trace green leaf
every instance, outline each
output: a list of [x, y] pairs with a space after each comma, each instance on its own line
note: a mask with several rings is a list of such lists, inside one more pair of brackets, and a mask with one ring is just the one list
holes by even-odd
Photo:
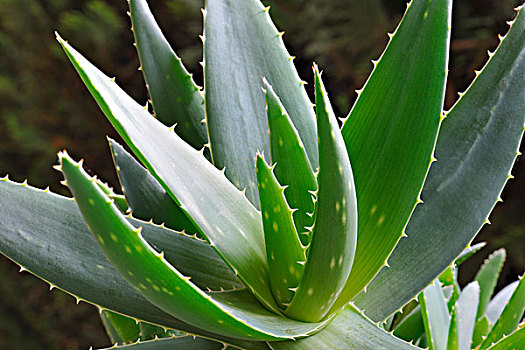
[[492, 326], [492, 325], [488, 320], [486, 316], [485, 316], [480, 319], [477, 320], [474, 329], [474, 333], [472, 339], [472, 348], [476, 348], [483, 340], [488, 334], [489, 333]]
[[302, 142], [297, 131], [280, 100], [269, 83], [264, 79], [267, 109], [271, 155], [272, 163], [276, 164], [274, 171], [280, 184], [288, 186], [285, 192], [286, 198], [291, 208], [296, 209], [293, 216], [295, 226], [303, 245], [308, 245], [310, 241], [310, 231], [313, 226], [315, 204], [311, 193], [317, 191], [317, 182]]
[[234, 269], [240, 278], [266, 307], [278, 314], [279, 309], [273, 298], [269, 285], [268, 271], [261, 217], [257, 210], [240, 191], [228, 181], [226, 177], [199, 153], [188, 145], [173, 132], [155, 119], [114, 83], [114, 81], [107, 77], [62, 39], [58, 37], [60, 43], [86, 85], [109, 120], [135, 154], [173, 199], [185, 211], [202, 234], [228, 265]]
[[478, 306], [480, 299], [480, 285], [475, 281], [466, 286], [461, 293], [455, 304], [455, 317], [456, 321], [455, 323], [457, 338], [457, 350], [470, 350], [472, 341]]
[[126, 344], [131, 343], [137, 341], [140, 337], [140, 327], [134, 319], [109, 311], [103, 310], [100, 314], [101, 319], [106, 330], [109, 336], [112, 343]]
[[282, 309], [293, 299], [295, 289], [299, 285], [303, 272], [306, 259], [305, 248], [302, 246], [295, 228], [292, 216], [293, 212], [287, 202], [284, 193], [285, 188], [281, 187], [275, 176], [261, 155], [257, 155], [256, 164], [260, 206], [263, 217], [263, 224], [265, 236], [266, 250], [270, 273], [270, 281], [273, 294], [277, 302]]
[[419, 349], [391, 335], [373, 323], [356, 308], [350, 304], [341, 311], [338, 314], [328, 326], [318, 333], [310, 337], [294, 341], [272, 342], [268, 343], [273, 350], [316, 350], [321, 349], [344, 350], [350, 349], [369, 350], [390, 350], [394, 349], [399, 350]]
[[[194, 327], [175, 318], [151, 304], [119, 275], [100, 250], [88, 229], [74, 201], [70, 198], [64, 197], [23, 184], [15, 184], [6, 178], [0, 179], [0, 246], [0, 252], [26, 270], [47, 282], [50, 286], [59, 288], [80, 299], [104, 309], [108, 309], [141, 320], [190, 333], [223, 340], [230, 344], [242, 347], [246, 345], [245, 341], [225, 337]], [[196, 275], [208, 278], [211, 282], [201, 279], [201, 289], [213, 283], [217, 289], [222, 286], [234, 285], [238, 282], [224, 263], [208, 244], [169, 230], [144, 222], [130, 218], [131, 225], [143, 227], [142, 234], [150, 243], [164, 250], [166, 259], [185, 274], [193, 277], [192, 282], [197, 282]], [[255, 347], [261, 343], [248, 342]]]
[[463, 250], [460, 255], [456, 258], [455, 263], [458, 266], [468, 259], [473, 255], [484, 247], [485, 247], [486, 243], [487, 242], [482, 242], [475, 244], [472, 246], [468, 245], [468, 247]]
[[[431, 162], [444, 98], [450, 32], [451, 0], [414, 0], [410, 4], [402, 21], [359, 96], [342, 129], [350, 160], [354, 169], [359, 217], [358, 240], [354, 266], [344, 291], [335, 306], [340, 306], [360, 292], [386, 263], [388, 257], [404, 233], [408, 220], [418, 201], [420, 192]], [[381, 301], [376, 304], [382, 308], [385, 304]]]
[[485, 261], [483, 265], [475, 276], [475, 281], [479, 282], [480, 292], [480, 296], [479, 305], [477, 313], [477, 319], [482, 317], [485, 314], [486, 308], [493, 294], [502, 267], [506, 257], [506, 253], [504, 249], [499, 249], [491, 254]]
[[424, 327], [422, 315], [420, 306], [417, 306], [400, 322], [394, 330], [393, 334], [397, 337], [402, 339], [408, 342], [414, 342], [421, 337], [424, 332]]
[[498, 320], [505, 307], [516, 289], [520, 281], [515, 281], [502, 289], [489, 303], [486, 310], [486, 316], [492, 325]]
[[107, 258], [128, 283], [138, 290], [147, 299], [155, 305], [183, 321], [211, 332], [246, 340], [282, 340], [305, 336], [317, 330], [323, 323], [303, 323], [275, 315], [263, 307], [249, 292], [239, 293], [206, 294], [190, 281], [191, 277], [183, 275], [164, 258], [164, 254], [153, 249], [144, 239], [141, 234], [141, 227], [133, 227], [116, 208], [105, 194], [94, 184], [94, 180], [88, 176], [82, 168], [80, 163], [75, 163], [66, 153], [59, 153], [61, 169], [90, 230]]
[[491, 346], [487, 349], [491, 350], [511, 350], [509, 349], [516, 350], [521, 349], [525, 343], [525, 325], [522, 324], [520, 328], [514, 332], [504, 337], [496, 343]]
[[183, 337], [177, 337], [154, 340], [143, 341], [133, 344], [101, 349], [100, 350], [120, 349], [127, 350], [171, 350], [175, 349], [182, 350], [218, 350], [225, 349], [226, 344], [198, 337], [185, 336]]
[[185, 336], [184, 332], [179, 332], [171, 330], [164, 329], [164, 328], [147, 323], [143, 322], [139, 322], [140, 333], [140, 337], [141, 341], [149, 340], [157, 338], [164, 338], [174, 336]]
[[202, 123], [205, 117], [204, 98], [180, 59], [173, 51], [157, 24], [145, 0], [130, 0], [129, 2], [133, 31], [140, 60], [141, 66], [153, 104], [157, 119], [168, 126], [176, 125], [176, 132], [184, 140], [195, 148], [200, 150], [207, 142], [206, 126]]
[[[417, 206], [406, 229], [409, 238], [401, 240], [389, 260], [390, 268], [385, 268], [367, 288], [367, 293], [359, 296], [355, 301], [360, 308], [364, 309], [368, 316], [377, 321], [384, 319], [397, 310], [440, 274], [460, 253], [463, 247], [467, 246], [486, 221], [509, 177], [509, 173], [516, 158], [525, 122], [525, 62], [523, 58], [525, 43], [525, 17], [522, 8], [509, 32], [494, 55], [467, 91], [448, 114], [441, 127], [435, 153], [438, 160], [432, 165], [421, 196], [425, 204]], [[403, 289], [398, 287], [399, 280], [404, 281]]]
[[418, 298], [421, 308], [423, 317], [423, 321], [428, 344], [431, 350], [446, 350], [451, 319], [439, 280], [436, 280], [421, 292]]
[[108, 184], [103, 182], [99, 179], [97, 179], [97, 184], [106, 194], [109, 197], [114, 200], [114, 201], [117, 206], [122, 212], [126, 212], [129, 208], [128, 209], [128, 204], [125, 197], [122, 195], [116, 194], [113, 190]]
[[450, 321], [449, 330], [446, 349], [449, 350], [458, 350], [458, 330], [457, 323], [458, 323], [456, 310], [453, 308], [450, 314], [451, 318]]
[[183, 230], [190, 235], [198, 232], [198, 230], [180, 207], [171, 199], [169, 195], [153, 176], [145, 169], [120, 145], [116, 141], [109, 139], [110, 146], [120, 183], [134, 217], [147, 221], [151, 219], [157, 223], [163, 223], [169, 228], [179, 231]]
[[273, 87], [280, 98], [303, 142], [313, 168], [317, 167], [317, 153], [315, 120], [312, 106], [293, 64], [293, 59], [285, 49], [281, 36], [271, 21], [268, 10], [264, 8], [259, 0], [232, 1], [228, 0], [205, 1], [204, 24], [204, 80], [206, 100], [206, 116], [213, 161], [218, 168], [226, 168], [226, 175], [239, 189], [246, 188], [246, 194], [253, 204], [258, 205], [256, 180], [253, 159], [258, 150], [270, 155], [267, 118], [265, 112], [265, 99], [260, 90], [262, 83], [261, 78], [265, 77]]
[[311, 244], [309, 248], [304, 274], [291, 302], [284, 312], [291, 318], [313, 322], [318, 321], [325, 317], [338, 297], [349, 275], [353, 261], [357, 238], [357, 208], [354, 181], [347, 151], [335, 116], [316, 65], [314, 66], [315, 82], [315, 95], [319, 144], [319, 171], [318, 180], [319, 188], [317, 196], [317, 211]]
[[516, 330], [525, 310], [525, 278], [521, 277], [519, 283], [500, 316], [492, 328], [490, 332], [481, 344], [480, 349], [481, 350], [489, 348], [492, 344], [499, 341], [500, 339]]

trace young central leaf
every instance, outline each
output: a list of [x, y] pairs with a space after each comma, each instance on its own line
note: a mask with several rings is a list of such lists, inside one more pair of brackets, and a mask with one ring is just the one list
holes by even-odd
[[284, 313], [289, 317], [305, 321], [316, 321], [325, 317], [341, 292], [346, 282], [352, 267], [357, 238], [357, 205], [352, 170], [344, 142], [337, 122], [320, 77], [317, 67], [315, 67], [315, 90], [320, 162], [318, 181], [319, 185], [317, 211], [312, 239], [307, 258], [304, 275], [292, 301]]
[[293, 212], [286, 201], [284, 194], [285, 187], [281, 187], [271, 170], [266, 163], [261, 155], [257, 155], [256, 168], [260, 202], [263, 220], [267, 256], [270, 272], [270, 283], [273, 294], [277, 302], [282, 309], [290, 302], [299, 283], [302, 275], [306, 258], [304, 249], [296, 232], [292, 217]]
[[279, 183], [288, 186], [285, 192], [286, 198], [291, 208], [295, 209], [293, 216], [295, 226], [303, 245], [309, 244], [311, 227], [313, 227], [315, 203], [311, 193], [317, 191], [317, 183], [303, 144], [299, 135], [280, 100], [269, 83], [264, 78], [270, 141], [272, 163], [276, 164], [274, 171]]

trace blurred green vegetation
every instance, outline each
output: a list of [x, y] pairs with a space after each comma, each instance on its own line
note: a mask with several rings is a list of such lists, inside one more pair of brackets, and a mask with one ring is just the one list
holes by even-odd
[[[0, 175], [8, 174], [16, 181], [28, 179], [30, 184], [40, 187], [50, 186], [53, 191], [68, 194], [58, 183], [60, 175], [50, 168], [56, 161], [56, 151], [65, 148], [76, 158], [85, 157], [87, 165], [114, 187], [117, 183], [105, 137], [119, 138], [103, 117], [54, 39], [53, 31], [57, 30], [106, 73], [117, 76], [117, 82], [143, 105], [148, 98], [141, 75], [131, 33], [126, 1], [78, 0], [0, 0], [0, 168]], [[339, 116], [346, 115], [356, 96], [354, 90], [361, 88], [372, 68], [370, 60], [378, 58], [387, 42], [386, 33], [394, 30], [405, 8], [405, 0], [275, 0], [262, 2], [273, 7], [271, 13], [278, 28], [287, 30], [284, 39], [291, 54], [297, 56], [296, 62], [301, 77], [308, 82], [312, 81], [311, 63], [315, 60], [325, 72], [323, 76]], [[25, 274], [19, 274], [16, 265], [0, 257], [0, 349], [85, 349], [109, 344], [95, 308], [83, 303], [76, 307], [74, 299], [59, 291], [48, 292], [47, 284]], [[448, 109], [456, 99], [458, 91], [464, 91], [474, 76], [474, 69], [480, 69], [487, 59], [487, 50], [494, 50], [498, 43], [497, 35], [508, 31], [505, 22], [514, 16], [512, 8], [520, 4], [520, 0], [456, 0], [455, 4], [448, 89], [446, 103]], [[525, 166], [519, 163], [513, 172], [517, 179], [510, 182], [503, 196], [505, 202], [498, 205], [490, 218], [493, 224], [484, 228], [477, 241], [486, 240], [490, 245], [462, 268], [463, 280], [470, 280], [481, 259], [497, 248], [504, 246], [509, 254], [501, 285], [511, 283], [525, 267], [525, 219], [523, 214], [525, 194]], [[190, 71], [194, 72], [196, 81], [202, 85], [201, 57], [202, 49], [200, 41], [202, 0], [149, 0], [150, 4], [164, 32]]]

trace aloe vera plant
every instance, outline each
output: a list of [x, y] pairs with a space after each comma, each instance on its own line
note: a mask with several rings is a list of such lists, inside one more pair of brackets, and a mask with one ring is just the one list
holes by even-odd
[[465, 250], [455, 262], [418, 296], [419, 303], [413, 302], [395, 315], [392, 324], [388, 327], [396, 336], [424, 347], [428, 346], [432, 349], [447, 349], [451, 350], [466, 349], [520, 349], [525, 343], [525, 323], [521, 323], [525, 308], [525, 279], [522, 278], [506, 286], [493, 297], [498, 278], [506, 257], [506, 252], [503, 248], [493, 252], [485, 261], [473, 280], [462, 289], [458, 282], [458, 266], [482, 247], [484, 242]]
[[135, 156], [111, 139], [110, 144], [124, 196], [117, 194], [87, 172], [63, 150], [56, 169], [61, 171], [74, 198], [67, 198], [4, 178], [0, 183], [0, 251], [28, 271], [78, 298], [98, 306], [111, 338], [121, 344], [154, 338], [121, 347], [130, 349], [221, 348], [223, 344], [246, 349], [409, 349], [417, 347], [393, 336], [377, 325], [404, 306], [448, 267], [481, 229], [500, 195], [517, 155], [525, 120], [525, 19], [521, 6], [510, 30], [470, 87], [450, 111], [442, 113], [451, 25], [451, 0], [413, 0], [363, 89], [340, 129], [318, 69], [314, 64], [315, 109], [308, 96], [279, 34], [259, 0], [207, 0], [204, 11], [204, 90], [197, 86], [158, 28], [145, 0], [130, 0], [130, 15], [141, 65], [155, 112], [153, 116], [71, 46], [57, 34], [59, 43], [100, 107]]

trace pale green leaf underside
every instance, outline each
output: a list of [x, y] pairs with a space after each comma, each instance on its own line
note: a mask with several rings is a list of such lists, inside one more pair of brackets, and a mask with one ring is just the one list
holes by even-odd
[[179, 58], [173, 51], [157, 24], [145, 0], [130, 0], [129, 4], [134, 36], [141, 63], [141, 69], [144, 75], [151, 98], [157, 119], [169, 127], [177, 123], [176, 132], [180, 137], [195, 148], [200, 150], [208, 140], [205, 126], [202, 122], [205, 117], [204, 99], [194, 82]]
[[479, 283], [480, 291], [480, 299], [477, 314], [477, 318], [481, 317], [485, 314], [486, 308], [493, 294], [502, 267], [506, 257], [506, 253], [504, 249], [499, 249], [491, 254], [486, 260], [476, 275], [475, 280]]
[[483, 350], [488, 348], [494, 343], [498, 341], [505, 336], [513, 332], [518, 326], [523, 316], [525, 309], [525, 278], [522, 277], [519, 282], [515, 290], [502, 312], [500, 316], [489, 333], [480, 346], [480, 350]]
[[206, 116], [213, 161], [218, 168], [226, 167], [226, 175], [239, 189], [246, 188], [246, 194], [254, 205], [258, 204], [257, 189], [253, 158], [258, 151], [270, 154], [264, 95], [261, 91], [263, 76], [272, 85], [287, 111], [303, 142], [313, 168], [317, 167], [317, 154], [315, 120], [311, 103], [293, 64], [293, 60], [286, 50], [280, 35], [271, 21], [268, 11], [259, 0], [213, 0], [205, 2], [204, 31], [204, 80], [206, 100]]
[[317, 67], [315, 67], [315, 93], [319, 150], [319, 166], [317, 202], [317, 209], [312, 239], [309, 248], [303, 277], [290, 304], [285, 310], [285, 314], [290, 317], [306, 321], [315, 322], [320, 320], [327, 315], [346, 282], [352, 267], [357, 238], [357, 207], [354, 181], [351, 166], [346, 148], [335, 116], [331, 106]]
[[284, 189], [280, 185], [272, 171], [261, 155], [257, 155], [256, 164], [260, 206], [262, 214], [267, 256], [270, 273], [270, 282], [273, 294], [277, 302], [282, 309], [291, 301], [294, 294], [289, 288], [295, 288], [299, 285], [302, 275], [306, 258], [305, 251], [301, 243], [293, 222], [292, 213], [285, 198]]
[[169, 195], [153, 176], [144, 168], [120, 145], [115, 141], [111, 139], [109, 141], [113, 158], [121, 186], [134, 217], [147, 221], [151, 219], [158, 224], [164, 223], [166, 227], [179, 231], [183, 230], [188, 234], [192, 235], [199, 231], [178, 205], [173, 201]]
[[449, 331], [449, 327], [451, 319], [439, 280], [436, 280], [430, 285], [420, 294], [418, 299], [421, 306], [424, 326], [427, 337], [427, 341], [431, 349], [436, 350], [446, 350]]
[[279, 309], [274, 300], [269, 287], [268, 272], [261, 217], [257, 210], [240, 191], [228, 181], [224, 175], [195, 150], [153, 117], [107, 77], [62, 39], [58, 38], [65, 51], [89, 90], [110, 122], [139, 159], [159, 182], [172, 198], [188, 215], [203, 235], [265, 306], [277, 313]]
[[420, 349], [397, 338], [386, 332], [368, 319], [352, 306], [348, 305], [338, 314], [328, 326], [318, 333], [310, 337], [295, 341], [273, 342], [268, 343], [273, 350], [317, 350], [321, 349], [342, 350], [390, 350], [394, 349], [399, 350]]
[[[340, 306], [360, 292], [380, 270], [401, 237], [408, 220], [415, 206], [430, 164], [437, 134], [444, 97], [450, 30], [451, 0], [413, 0], [402, 21], [358, 98], [343, 127], [342, 131], [354, 171], [359, 216], [358, 239], [354, 265], [346, 286], [335, 306]], [[381, 301], [378, 306], [383, 307]]]
[[486, 244], [486, 242], [481, 242], [470, 246], [470, 245], [462, 251], [458, 257], [456, 258], [455, 263], [458, 266], [475, 254], [477, 252], [483, 248]]
[[[385, 319], [408, 301], [437, 276], [460, 254], [462, 248], [468, 245], [484, 223], [507, 180], [519, 147], [525, 122], [525, 17], [522, 8], [509, 32], [496, 52], [465, 94], [448, 114], [441, 127], [435, 153], [438, 160], [432, 165], [421, 196], [425, 204], [417, 206], [406, 229], [407, 239], [402, 239], [389, 259], [390, 268], [384, 268], [368, 287], [366, 292], [356, 298], [355, 303], [366, 312], [368, 316], [377, 321]], [[403, 288], [399, 288], [399, 280], [404, 281]]]
[[115, 347], [100, 349], [101, 350], [108, 350], [112, 349], [121, 350], [171, 350], [175, 349], [182, 350], [220, 350], [224, 349], [224, 344], [210, 340], [198, 337], [195, 338], [191, 336], [187, 336], [183, 337], [177, 337], [146, 341], [140, 342], [135, 344], [123, 345]]
[[501, 314], [518, 285], [520, 281], [515, 281], [504, 288], [491, 300], [487, 306], [485, 315], [492, 325], [495, 323]]
[[[127, 283], [107, 260], [96, 244], [81, 215], [75, 202], [71, 199], [2, 179], [0, 183], [0, 218], [0, 252], [27, 270], [51, 284], [81, 299], [105, 309], [112, 310], [137, 319], [190, 333], [223, 340], [243, 347], [246, 341], [236, 340], [210, 333], [176, 319], [153, 305]], [[143, 227], [142, 234], [150, 244], [163, 249], [166, 258], [184, 274], [192, 276], [192, 281], [196, 283], [199, 278], [203, 283], [200, 287], [204, 289], [211, 284], [216, 288], [237, 283], [229, 269], [208, 244], [166, 229], [133, 219], [128, 219], [132, 225]], [[208, 283], [205, 278], [212, 280]]]
[[276, 315], [265, 309], [248, 291], [221, 293], [216, 299], [213, 294], [206, 294], [192, 283], [189, 276], [184, 276], [144, 240], [140, 232], [140, 228], [131, 225], [103, 192], [94, 183], [81, 167], [81, 163], [76, 163], [64, 154], [59, 154], [62, 171], [80, 209], [91, 231], [107, 258], [121, 275], [148, 300], [163, 310], [188, 323], [208, 331], [231, 337], [249, 340], [270, 340], [289, 339], [308, 335], [323, 324], [306, 324]]
[[313, 225], [315, 204], [311, 193], [317, 191], [317, 182], [303, 144], [296, 129], [293, 124], [279, 98], [269, 83], [264, 79], [267, 110], [272, 165], [276, 164], [274, 171], [279, 183], [284, 186], [288, 186], [285, 191], [286, 198], [290, 207], [296, 210], [293, 214], [293, 218], [296, 229], [303, 245], [307, 245], [311, 238], [310, 230]]
[[475, 281], [466, 286], [461, 292], [459, 297], [455, 305], [455, 314], [456, 320], [455, 324], [457, 337], [457, 350], [470, 350], [471, 346], [478, 307], [480, 296], [480, 285]]

